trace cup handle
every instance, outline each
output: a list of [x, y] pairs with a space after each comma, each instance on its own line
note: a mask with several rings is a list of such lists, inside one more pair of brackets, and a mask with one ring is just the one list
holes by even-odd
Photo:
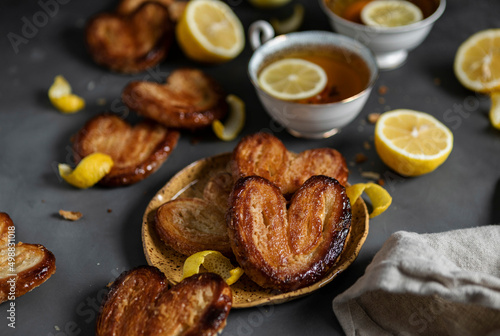
[[266, 42], [271, 39], [275, 36], [275, 32], [271, 24], [263, 20], [259, 20], [252, 23], [249, 28], [249, 38], [250, 44], [253, 50], [257, 49], [259, 47]]

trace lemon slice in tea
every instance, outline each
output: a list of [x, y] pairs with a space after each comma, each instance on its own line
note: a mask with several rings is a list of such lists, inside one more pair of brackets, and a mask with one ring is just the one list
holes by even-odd
[[286, 58], [272, 63], [264, 68], [258, 76], [258, 81], [261, 88], [269, 94], [279, 99], [288, 100], [296, 100], [309, 98], [321, 92], [325, 87], [327, 83], [327, 76], [323, 68], [316, 64], [299, 58]]
[[387, 0], [377, 0], [369, 3], [364, 6], [361, 12], [361, 19], [364, 24], [368, 26], [383, 27], [389, 28], [390, 27], [397, 27], [411, 24], [423, 20], [423, 14], [419, 7], [410, 2], [402, 0], [401, 1]]

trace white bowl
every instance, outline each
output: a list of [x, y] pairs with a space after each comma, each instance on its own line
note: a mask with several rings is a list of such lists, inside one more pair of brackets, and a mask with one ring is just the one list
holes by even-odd
[[[249, 61], [248, 68], [248, 74], [260, 100], [269, 115], [287, 129], [287, 131], [295, 136], [307, 138], [324, 138], [334, 135], [343, 127], [350, 123], [361, 111], [367, 100], [378, 75], [378, 68], [372, 52], [362, 44], [348, 37], [325, 31], [307, 31], [287, 34], [278, 36], [258, 47], [255, 36], [261, 36], [262, 31], [256, 31], [253, 24], [250, 31], [251, 44], [257, 48]], [[318, 46], [332, 46], [346, 49], [360, 56], [367, 66], [370, 72], [370, 77], [366, 88], [358, 94], [338, 102], [323, 104], [305, 104], [282, 100], [276, 98], [268, 94], [259, 87], [257, 76], [263, 63], [271, 57], [283, 51], [317, 47]], [[262, 35], [272, 36], [269, 32]], [[262, 25], [262, 20], [257, 22]]]
[[332, 28], [339, 33], [353, 38], [369, 47], [375, 54], [378, 65], [380, 69], [387, 70], [396, 68], [402, 65], [408, 57], [408, 52], [422, 43], [429, 33], [435, 22], [444, 12], [446, 5], [446, 0], [428, 0], [436, 3], [436, 10], [429, 16], [423, 20], [404, 26], [385, 28], [387, 27], [376, 27], [368, 26], [347, 20], [334, 13], [325, 3], [327, 1], [332, 4], [338, 0], [319, 0], [321, 7], [329, 18]]

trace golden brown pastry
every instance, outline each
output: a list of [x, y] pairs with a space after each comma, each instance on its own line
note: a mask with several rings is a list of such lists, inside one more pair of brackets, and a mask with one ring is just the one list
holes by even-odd
[[128, 84], [123, 91], [122, 99], [129, 108], [168, 127], [172, 127], [195, 130], [211, 125], [214, 120], [223, 118], [229, 109], [225, 99], [226, 95], [218, 83], [200, 70], [187, 68], [172, 71], [165, 84], [142, 81], [135, 81]]
[[[56, 271], [55, 258], [53, 254], [43, 246], [38, 244], [25, 244], [20, 242], [14, 245], [15, 239], [9, 240], [9, 233], [15, 234], [14, 224], [8, 214], [0, 212], [0, 303], [8, 300], [12, 300], [16, 297], [23, 295], [48, 280]], [[13, 260], [8, 260], [14, 256], [11, 254], [15, 252], [15, 271], [10, 268], [14, 266], [10, 264]], [[11, 293], [11, 280], [14, 279], [15, 287], [14, 294]]]
[[225, 222], [225, 212], [227, 208], [228, 199], [233, 183], [230, 174], [226, 173], [219, 173], [210, 178], [203, 191], [203, 198], [179, 198], [168, 202], [162, 205], [157, 209], [155, 219], [155, 228], [158, 235], [163, 242], [178, 252], [185, 255], [191, 255], [197, 252], [208, 250], [216, 250], [229, 257], [233, 256]]
[[132, 12], [141, 5], [145, 2], [150, 1], [159, 3], [168, 8], [171, 21], [177, 22], [182, 14], [188, 1], [163, 0], [122, 0], [116, 9], [119, 14], [128, 14]]
[[174, 26], [170, 18], [168, 9], [159, 2], [145, 2], [132, 11], [125, 13], [102, 13], [91, 18], [87, 24], [85, 32], [86, 44], [91, 56], [95, 62], [114, 71], [126, 73], [135, 73], [143, 71], [161, 62], [166, 56], [174, 38]]
[[253, 281], [265, 288], [270, 288], [286, 292], [308, 286], [321, 279], [335, 263], [342, 250], [350, 228], [351, 216], [350, 204], [343, 186], [335, 179], [325, 176], [312, 176], [294, 194], [288, 210], [286, 200], [278, 187], [269, 181], [259, 176], [249, 176], [237, 181], [230, 198], [230, 207], [227, 214], [228, 231], [233, 252], [239, 264]]
[[114, 165], [109, 173], [98, 183], [107, 186], [119, 186], [132, 184], [142, 180], [157, 170], [167, 158], [176, 146], [179, 136], [179, 131], [168, 129], [152, 121], [143, 121], [133, 127], [118, 116], [111, 114], [101, 114], [89, 120], [86, 124], [75, 136], [72, 140], [76, 163], [89, 154], [99, 152], [110, 155], [114, 161]]
[[288, 151], [279, 139], [267, 133], [258, 133], [244, 137], [233, 151], [231, 166], [234, 181], [241, 177], [254, 175], [261, 176], [276, 184], [284, 195], [291, 195], [309, 178], [314, 175], [324, 175], [332, 177], [336, 179], [343, 185], [347, 182], [348, 174], [347, 166], [344, 157], [337, 151], [330, 148], [323, 148], [307, 150], [299, 154]]
[[168, 202], [164, 204], [157, 209], [155, 220], [155, 228], [161, 240], [178, 252], [185, 255], [190, 255], [200, 251], [209, 250], [217, 250], [227, 256], [232, 255], [231, 248], [226, 230], [224, 212], [217, 208], [212, 204], [203, 199], [195, 198], [180, 198]]
[[211, 273], [201, 273], [185, 279], [171, 289], [167, 288], [165, 276], [157, 268], [150, 266], [142, 266], [122, 274], [112, 284], [110, 290], [101, 307], [101, 312], [97, 321], [96, 336], [109, 336], [113, 335], [128, 336], [145, 335], [143, 336], [191, 335], [210, 336], [222, 331], [232, 305], [232, 293], [230, 288], [219, 275]]

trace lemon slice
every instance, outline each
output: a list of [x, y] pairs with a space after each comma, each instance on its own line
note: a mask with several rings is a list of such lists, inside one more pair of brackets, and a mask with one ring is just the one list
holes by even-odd
[[471, 90], [485, 93], [500, 89], [500, 29], [489, 29], [478, 32], [470, 37], [460, 45], [456, 53], [454, 63], [454, 73], [462, 85]]
[[290, 2], [290, 0], [249, 0], [250, 3], [254, 6], [260, 8], [273, 8], [282, 6]]
[[279, 99], [288, 100], [297, 100], [311, 97], [321, 92], [325, 87], [327, 83], [327, 76], [324, 69], [314, 63], [302, 59], [294, 58], [286, 58], [272, 63], [264, 68], [258, 76], [258, 81], [261, 88], [269, 94]]
[[245, 121], [245, 104], [240, 98], [233, 94], [227, 96], [226, 100], [228, 103], [230, 108], [229, 112], [229, 116], [226, 121], [225, 126], [220, 120], [216, 120], [212, 123], [212, 127], [214, 132], [219, 139], [226, 141], [230, 141], [234, 140], [243, 128]]
[[299, 29], [302, 24], [304, 17], [304, 6], [300, 4], [294, 4], [294, 10], [291, 16], [287, 18], [282, 20], [278, 20], [277, 18], [270, 18], [270, 22], [274, 29], [276, 34], [285, 34], [296, 31]]
[[176, 27], [176, 33], [177, 39], [184, 53], [190, 58], [197, 61], [208, 63], [220, 63], [235, 58], [243, 49], [245, 41], [243, 26], [238, 18], [227, 4], [221, 1], [215, 0], [197, 0], [188, 2], [185, 10], [181, 18]]
[[200, 267], [203, 266], [207, 271], [218, 274], [225, 280], [228, 285], [231, 285], [237, 281], [244, 273], [240, 267], [233, 267], [229, 259], [222, 255], [220, 252], [208, 250], [209, 251], [202, 251], [189, 256], [186, 260], [183, 267], [183, 274], [182, 279], [189, 277], [200, 272]]
[[500, 129], [500, 92], [496, 91], [498, 92], [493, 92], [490, 94], [491, 100], [491, 107], [490, 109], [489, 116], [491, 123], [496, 129]]
[[416, 176], [428, 173], [432, 171], [442, 164], [448, 157], [453, 147], [453, 134], [448, 128], [432, 116], [426, 113], [410, 110], [401, 109], [383, 113], [379, 118], [375, 127], [375, 147], [379, 156], [385, 164], [403, 176]]
[[74, 170], [68, 164], [58, 164], [59, 175], [68, 183], [77, 188], [85, 189], [94, 185], [102, 179], [105, 175], [109, 173], [113, 165], [113, 160], [109, 155], [101, 153], [93, 153], [83, 158]]
[[58, 74], [55, 78], [53, 83], [49, 89], [48, 94], [50, 100], [54, 107], [55, 107], [60, 111], [64, 113], [74, 113], [84, 108], [85, 102], [82, 98], [76, 95], [72, 94], [72, 90], [70, 85], [64, 77]]
[[368, 26], [381, 27], [389, 28], [390, 27], [397, 27], [411, 24], [423, 20], [423, 14], [419, 7], [410, 2], [402, 0], [401, 1], [387, 0], [377, 0], [366, 4], [361, 11], [361, 19], [364, 24]]
[[354, 205], [359, 197], [360, 197], [364, 191], [369, 198], [372, 204], [372, 211], [369, 215], [370, 218], [376, 217], [385, 211], [390, 206], [392, 202], [392, 198], [388, 192], [383, 188], [379, 185], [374, 183], [360, 183], [346, 187], [346, 192], [349, 199], [350, 199], [351, 205]]

